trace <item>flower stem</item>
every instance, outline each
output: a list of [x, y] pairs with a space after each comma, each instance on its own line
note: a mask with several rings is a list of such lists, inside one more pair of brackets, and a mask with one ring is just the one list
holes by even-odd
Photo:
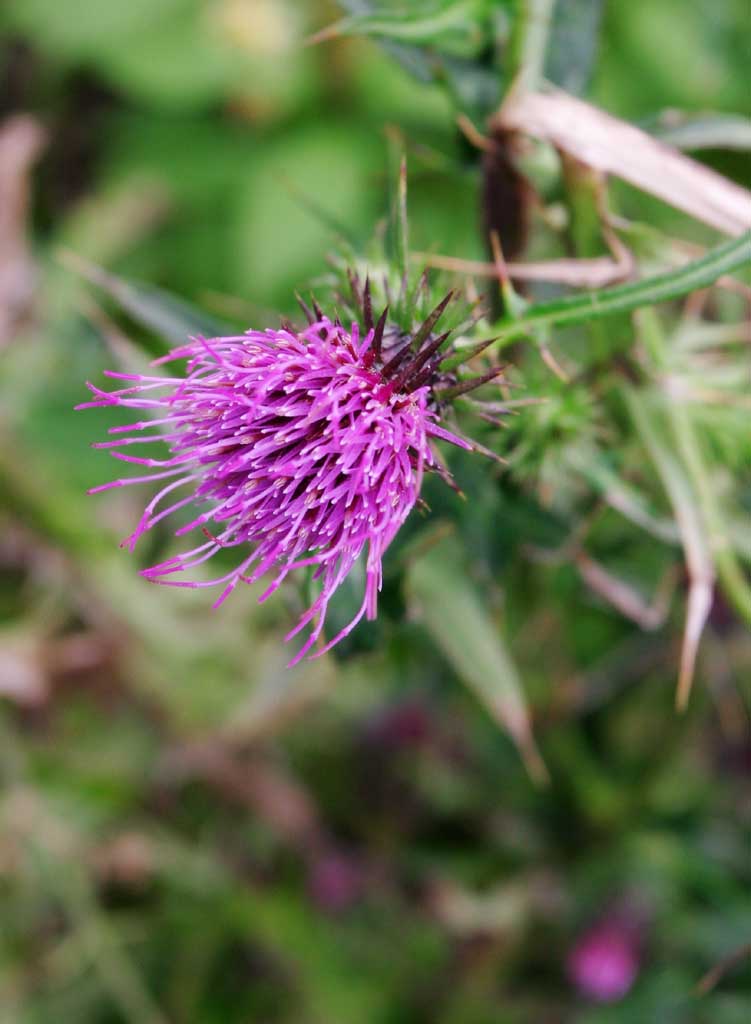
[[538, 87], [543, 75], [547, 48], [555, 0], [516, 0], [517, 16], [515, 20], [510, 50], [510, 61], [515, 88], [525, 91], [533, 91]]

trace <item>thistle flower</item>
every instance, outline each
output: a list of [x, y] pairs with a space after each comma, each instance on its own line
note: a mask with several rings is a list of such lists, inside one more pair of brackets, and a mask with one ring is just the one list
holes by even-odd
[[[297, 663], [321, 637], [329, 601], [367, 546], [366, 579], [362, 604], [351, 622], [316, 654], [323, 654], [349, 633], [363, 617], [375, 618], [384, 553], [418, 500], [424, 469], [436, 469], [446, 477], [431, 444], [438, 438], [468, 450], [473, 444], [440, 425], [441, 393], [469, 387], [439, 370], [448, 333], [437, 337], [431, 331], [452, 296], [441, 302], [412, 337], [387, 329], [387, 310], [374, 324], [368, 284], [362, 293], [364, 332], [356, 321], [349, 329], [302, 304], [310, 324], [300, 332], [287, 322], [282, 329], [209, 339], [197, 338], [156, 361], [154, 366], [186, 359], [185, 376], [150, 376], [106, 371], [106, 375], [127, 385], [111, 393], [87, 383], [95, 398], [77, 408], [118, 406], [146, 412], [148, 418], [108, 430], [117, 438], [96, 444], [120, 460], [147, 468], [145, 475], [122, 478], [92, 489], [90, 493], [137, 483], [160, 482], [132, 535], [122, 544], [132, 550], [143, 533], [184, 507], [193, 505], [199, 513], [174, 532], [180, 538], [199, 528], [204, 539], [188, 550], [141, 571], [152, 582], [182, 587], [222, 587], [215, 608], [242, 582], [252, 584], [264, 577], [271, 578], [258, 600], [265, 601], [293, 571], [311, 567], [321, 590], [286, 639], [308, 628], [308, 638], [291, 664]], [[186, 580], [185, 575], [228, 547], [240, 550], [236, 567], [209, 580]], [[162, 441], [169, 447], [167, 459], [132, 454], [122, 449]]]
[[640, 943], [639, 929], [634, 921], [624, 915], [612, 915], [593, 926], [579, 938], [568, 959], [567, 968], [570, 979], [584, 996], [595, 1002], [614, 1002], [623, 998], [631, 989], [638, 975], [640, 963], [639, 947]]

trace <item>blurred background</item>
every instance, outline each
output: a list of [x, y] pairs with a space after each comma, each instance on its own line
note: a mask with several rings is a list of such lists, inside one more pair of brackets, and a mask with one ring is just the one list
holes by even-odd
[[[113, 475], [106, 457], [90, 449], [112, 419], [71, 410], [105, 366], [162, 350], [196, 314], [239, 326], [270, 327], [294, 307], [294, 290], [325, 286], [338, 231], [362, 250], [387, 211], [394, 137], [408, 148], [411, 247], [467, 259], [484, 259], [481, 157], [456, 127], [457, 108], [480, 120], [501, 100], [518, 4], [472, 3], [465, 35], [422, 47], [356, 36], [304, 46], [306, 38], [343, 16], [338, 4], [313, 0], [6, 0], [0, 11], [0, 1016], [1, 1024], [314, 1024], [620, 1024], [741, 1024], [751, 1009], [751, 740], [751, 636], [719, 596], [705, 631], [689, 710], [676, 715], [674, 701], [687, 580], [679, 552], [600, 507], [571, 477], [571, 452], [622, 452], [633, 469], [643, 461], [617, 412], [604, 428], [593, 412], [597, 388], [564, 389], [543, 367], [529, 371], [527, 386], [555, 398], [556, 417], [522, 416], [502, 440], [517, 456], [508, 475], [476, 459], [451, 457], [466, 503], [429, 481], [430, 516], [410, 524], [390, 555], [379, 622], [362, 626], [334, 655], [287, 672], [283, 636], [303, 602], [292, 589], [262, 607], [244, 590], [213, 614], [203, 593], [151, 588], [136, 573], [169, 543], [169, 532], [147, 539], [136, 558], [117, 548], [142, 510], [140, 489], [85, 495]], [[654, 0], [650, 4], [561, 0], [547, 74], [618, 116], [668, 133], [687, 111], [735, 128], [694, 155], [750, 187], [751, 17], [746, 0]], [[631, 620], [606, 600], [608, 588], [564, 555], [567, 539], [588, 515], [598, 516], [593, 552], [646, 596]], [[710, 244], [713, 232], [624, 185], [613, 197], [623, 215], [669, 237]], [[719, 467], [739, 481], [739, 507], [751, 510], [747, 414], [739, 421], [713, 421]], [[531, 169], [549, 209], [567, 205], [555, 167], [543, 152]], [[443, 613], [473, 649], [490, 631], [490, 664], [445, 650]], [[520, 705], [529, 717], [550, 781], [543, 783], [530, 740], [507, 730]], [[526, 254], [541, 259], [564, 251], [537, 219]], [[405, 554], [428, 537], [444, 552], [419, 571]], [[674, 588], [663, 615], [646, 606], [666, 573]], [[117, 305], [79, 271], [115, 292], [126, 281], [144, 283]]]

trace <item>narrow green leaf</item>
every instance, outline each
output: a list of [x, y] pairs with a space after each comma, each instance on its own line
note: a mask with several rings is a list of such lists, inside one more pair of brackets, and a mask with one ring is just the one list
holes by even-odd
[[408, 272], [409, 235], [407, 201], [407, 173], [406, 156], [402, 154], [399, 164], [397, 191], [396, 221], [398, 262], [399, 271], [402, 276]]
[[545, 65], [545, 78], [567, 92], [577, 96], [583, 94], [590, 79], [598, 52], [604, 0], [557, 0], [554, 11], [552, 26]]
[[442, 540], [414, 561], [407, 573], [407, 588], [429, 633], [462, 680], [515, 742], [531, 776], [537, 781], [544, 781], [548, 775], [533, 739], [528, 712], [518, 672], [499, 630], [484, 607], [481, 595], [467, 576], [468, 557], [456, 537], [451, 536]]
[[[703, 520], [715, 566], [726, 597], [741, 617], [751, 626], [751, 589], [738, 562], [722, 505], [718, 498], [716, 482], [707, 464], [703, 450], [703, 439], [687, 403], [663, 384], [661, 389], [663, 411], [687, 475], [696, 496], [699, 512]], [[669, 366], [669, 349], [658, 318], [654, 311], [645, 310], [638, 314], [637, 325], [646, 350], [651, 356], [656, 376], [660, 380]]]
[[286, 175], [279, 174], [280, 184], [284, 187], [295, 202], [330, 232], [348, 245], [356, 246], [357, 240], [353, 234], [331, 211], [327, 209], [310, 194], [300, 187]]
[[577, 324], [618, 314], [626, 313], [642, 307], [673, 299], [713, 284], [722, 276], [751, 264], [751, 230], [738, 238], [719, 245], [700, 258], [677, 269], [639, 281], [595, 292], [572, 296], [533, 306], [520, 318], [512, 322], [500, 321], [500, 342], [506, 343], [535, 328], [547, 325], [559, 326]]
[[751, 149], [751, 118], [735, 114], [719, 113], [711, 113], [693, 114], [668, 111], [658, 121], [657, 125], [651, 129], [652, 134], [668, 144], [684, 150], [698, 150], [710, 148], [746, 151]]
[[650, 394], [630, 387], [624, 394], [631, 416], [672, 507], [681, 538], [689, 580], [687, 605], [676, 699], [677, 707], [682, 710], [686, 707], [692, 686], [699, 644], [711, 608], [715, 569], [710, 540], [696, 495], [679, 459], [663, 440], [663, 432], [656, 420]]
[[58, 254], [60, 262], [109, 294], [132, 319], [162, 337], [171, 344], [183, 344], [192, 336], [214, 337], [227, 333], [231, 330], [226, 323], [203, 312], [184, 300], [156, 287], [144, 283], [128, 281], [115, 275], [69, 251], [63, 251]]
[[674, 523], [666, 518], [659, 517], [651, 507], [646, 496], [630, 483], [607, 462], [604, 457], [593, 458], [573, 446], [566, 453], [566, 462], [574, 471], [581, 474], [605, 501], [611, 507], [653, 536], [668, 544], [680, 543], [680, 535]]

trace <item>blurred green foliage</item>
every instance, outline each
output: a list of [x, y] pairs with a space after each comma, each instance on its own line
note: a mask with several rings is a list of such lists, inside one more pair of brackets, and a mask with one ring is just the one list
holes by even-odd
[[[27, 227], [37, 276], [33, 308], [0, 352], [0, 901], [0, 1021], [4, 1024], [247, 1024], [434, 1024], [739, 1024], [749, 1018], [751, 967], [742, 956], [705, 993], [699, 979], [751, 941], [751, 810], [749, 806], [751, 654], [742, 576], [751, 560], [747, 297], [715, 288], [698, 309], [675, 302], [635, 322], [629, 316], [530, 333], [504, 349], [517, 405], [504, 430], [479, 422], [472, 431], [510, 460], [507, 471], [461, 452], [450, 461], [466, 501], [429, 479], [424, 494], [431, 513], [414, 515], [389, 552], [380, 620], [360, 627], [333, 657], [287, 672], [281, 638], [303, 601], [292, 588], [264, 607], [243, 591], [215, 615], [202, 594], [148, 587], [136, 574], [171, 543], [165, 528], [135, 558], [117, 548], [141, 508], [130, 488], [90, 500], [84, 490], [111, 477], [107, 459], [87, 446], [112, 423], [111, 414], [71, 412], [104, 365], [140, 364], [179, 336], [194, 315], [241, 326], [267, 326], [293, 310], [296, 288], [327, 296], [337, 271], [326, 256], [344, 248], [366, 257], [389, 209], [394, 150], [407, 147], [410, 249], [483, 260], [481, 156], [455, 126], [460, 111], [481, 127], [519, 70], [521, 2], [462, 0], [408, 4], [313, 0], [19, 0], [0, 7], [0, 110], [34, 115], [48, 135], [33, 176]], [[653, 126], [667, 107], [712, 119], [715, 113], [750, 117], [748, 0], [654, 0], [653, 4], [557, 0], [543, 69], [548, 78], [622, 117]], [[523, 160], [540, 196], [525, 257], [542, 259], [604, 252], [586, 183], [568, 187], [552, 152], [533, 146]], [[626, 909], [640, 920], [640, 970], [632, 991], [618, 1004], [595, 1006], [568, 978], [567, 956], [591, 923]], [[615, 183], [609, 201], [626, 222], [621, 233], [648, 272], [670, 264], [676, 238], [713, 245], [713, 232], [636, 190]], [[673, 711], [687, 595], [688, 563], [720, 575], [687, 713]], [[701, 159], [751, 188], [748, 150], [703, 148]], [[528, 715], [550, 782], [533, 782], [507, 734], [528, 744]], [[102, 292], [73, 270], [83, 261], [108, 269]], [[532, 304], [555, 300], [559, 291], [539, 284], [524, 294]], [[332, 613], [343, 621], [356, 597], [356, 579]], [[311, 47], [305, 39], [334, 24], [332, 38]], [[565, 380], [541, 356], [563, 363]]]

